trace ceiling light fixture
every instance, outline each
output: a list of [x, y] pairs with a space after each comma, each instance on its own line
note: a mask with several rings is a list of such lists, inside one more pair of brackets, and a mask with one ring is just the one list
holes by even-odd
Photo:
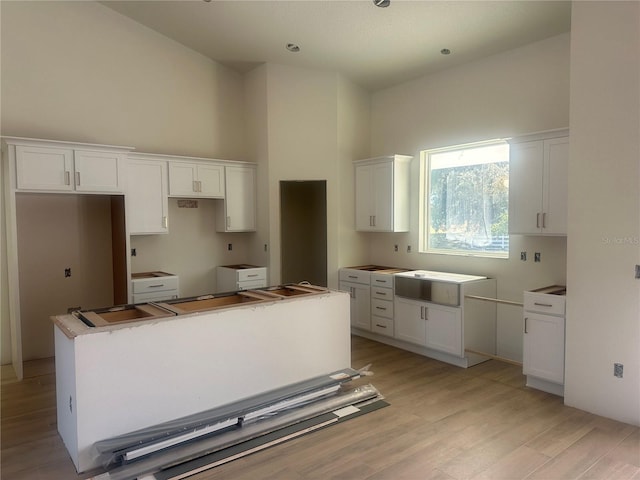
[[440, 53], [443, 55], [448, 55], [452, 52], [448, 49], [446, 48], [442, 48], [444, 49], [441, 49]]
[[389, 6], [390, 4], [390, 0], [373, 0], [374, 5], [378, 7], [384, 8]]
[[300, 47], [297, 45], [293, 43], [288, 43], [286, 47], [290, 52], [294, 52], [295, 53], [300, 51]]

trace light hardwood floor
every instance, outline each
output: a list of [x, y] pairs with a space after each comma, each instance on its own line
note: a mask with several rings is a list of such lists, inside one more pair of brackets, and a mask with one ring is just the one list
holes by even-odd
[[[554, 480], [577, 479], [640, 479], [640, 428], [564, 406], [561, 398], [525, 387], [520, 367], [492, 360], [468, 369], [462, 369], [358, 337], [353, 337], [352, 367], [359, 368], [370, 363], [374, 375], [357, 381], [372, 384], [384, 395], [390, 406], [193, 476], [193, 480], [262, 479], [347, 479], [494, 480], [539, 479]], [[52, 359], [25, 363], [26, 379], [19, 383], [3, 376], [1, 412], [1, 478], [8, 480], [86, 479], [99, 471], [77, 475], [56, 430], [55, 379]]]

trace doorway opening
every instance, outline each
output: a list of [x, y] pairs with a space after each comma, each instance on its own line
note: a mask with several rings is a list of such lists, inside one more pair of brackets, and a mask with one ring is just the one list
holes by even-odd
[[280, 181], [281, 252], [281, 275], [282, 283], [296, 283], [307, 281], [314, 285], [327, 287], [327, 218], [326, 180], [316, 181]]

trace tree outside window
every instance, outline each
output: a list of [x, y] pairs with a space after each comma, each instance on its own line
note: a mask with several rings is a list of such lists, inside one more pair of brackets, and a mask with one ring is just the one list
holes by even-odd
[[508, 257], [509, 248], [508, 225], [509, 149], [505, 141], [492, 141], [422, 152], [426, 167], [425, 204], [426, 215], [423, 251], [434, 253], [464, 254], [497, 257]]

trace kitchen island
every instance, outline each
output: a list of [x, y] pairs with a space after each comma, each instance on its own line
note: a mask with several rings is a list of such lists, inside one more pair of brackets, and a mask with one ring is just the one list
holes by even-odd
[[[251, 301], [212, 306], [216, 296], [206, 297], [202, 311], [197, 308], [197, 299], [165, 304], [144, 305], [85, 316], [90, 319], [101, 318], [105, 322], [92, 326], [77, 314], [52, 317], [55, 327], [56, 383], [58, 430], [79, 473], [99, 466], [91, 447], [97, 441], [227, 404], [297, 382], [350, 367], [349, 295], [324, 289], [299, 295], [283, 294], [282, 289], [246, 292]], [[170, 315], [153, 315], [154, 308], [165, 306]], [[140, 315], [129, 315], [132, 310]]]

